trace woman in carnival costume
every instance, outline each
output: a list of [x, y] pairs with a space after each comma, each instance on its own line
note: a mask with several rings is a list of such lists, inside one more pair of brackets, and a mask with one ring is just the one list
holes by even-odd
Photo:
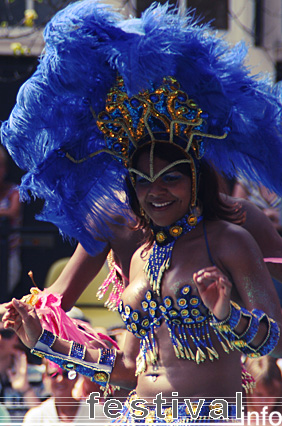
[[[215, 398], [233, 399], [242, 389], [240, 354], [255, 357], [270, 354], [280, 358], [282, 349], [280, 338], [281, 314], [273, 286], [259, 249], [250, 235], [240, 227], [241, 213], [223, 204], [219, 196], [213, 167], [231, 176], [241, 173], [254, 181], [259, 181], [276, 192], [281, 194], [281, 106], [278, 93], [265, 79], [251, 77], [243, 62], [246, 52], [242, 45], [231, 47], [208, 28], [193, 21], [193, 16], [182, 17], [166, 6], [152, 6], [138, 19], [124, 19], [105, 5], [88, 0], [73, 4], [55, 16], [45, 30], [46, 49], [36, 72], [22, 88], [10, 119], [2, 126], [2, 139], [19, 166], [28, 170], [21, 185], [22, 196], [29, 192], [46, 200], [42, 217], [56, 223], [64, 234], [78, 238], [92, 255], [102, 250], [101, 235], [110, 232], [109, 222], [116, 226], [115, 214], [123, 212], [125, 218], [132, 218], [132, 209], [139, 219], [138, 226], [145, 231], [146, 241], [132, 259], [129, 285], [123, 293], [119, 309], [128, 331], [124, 352], [104, 348], [96, 349], [63, 339], [42, 326], [34, 307], [21, 301], [12, 300], [3, 319], [5, 327], [12, 327], [23, 341], [34, 353], [89, 376], [106, 390], [110, 382], [133, 390], [120, 415], [118, 422], [172, 422], [215, 421], [209, 415], [234, 419], [235, 411], [233, 405], [225, 412], [210, 405]], [[161, 392], [163, 398], [180, 397], [177, 411], [165, 404], [161, 413], [152, 400]], [[145, 399], [150, 406], [132, 409], [137, 398]], [[189, 397], [197, 404], [191, 407], [182, 401]], [[206, 398], [202, 407], [200, 398]], [[97, 242], [93, 249], [93, 237]]]

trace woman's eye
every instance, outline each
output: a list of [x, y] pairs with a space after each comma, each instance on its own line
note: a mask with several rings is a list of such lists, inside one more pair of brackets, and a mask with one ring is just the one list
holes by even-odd
[[146, 178], [139, 176], [137, 176], [136, 179], [136, 184], [145, 185], [149, 183], [149, 182]]
[[183, 175], [180, 173], [169, 173], [167, 174], [166, 174], [162, 176], [162, 180], [167, 183], [172, 182], [173, 182], [177, 181], [181, 179]]

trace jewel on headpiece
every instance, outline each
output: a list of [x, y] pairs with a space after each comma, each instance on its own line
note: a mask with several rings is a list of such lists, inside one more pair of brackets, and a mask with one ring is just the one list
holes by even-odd
[[204, 137], [220, 139], [226, 137], [226, 133], [222, 136], [216, 136], [205, 133], [206, 125], [204, 118], [208, 118], [193, 100], [182, 90], [178, 81], [173, 76], [164, 77], [161, 85], [157, 86], [151, 84], [150, 88], [129, 99], [122, 79], [119, 75], [116, 85], [108, 93], [106, 104], [106, 109], [98, 115], [97, 126], [104, 134], [107, 147], [116, 157], [124, 161], [125, 165], [130, 167], [130, 160], [137, 149], [147, 142], [164, 141], [177, 145], [187, 154], [192, 154], [194, 158], [199, 159], [204, 155], [204, 148], [202, 142]]
[[183, 152], [183, 159], [170, 164], [169, 168], [184, 163], [190, 163], [192, 178], [191, 206], [195, 206], [197, 194], [197, 168], [195, 162], [204, 155], [204, 149], [203, 138], [223, 139], [228, 135], [217, 136], [205, 133], [207, 116], [191, 98], [182, 90], [178, 81], [173, 76], [164, 77], [161, 85], [151, 84], [150, 88], [130, 98], [128, 96], [122, 79], [119, 75], [115, 86], [108, 93], [105, 110], [98, 115], [97, 124], [98, 128], [104, 133], [107, 149], [128, 168], [131, 173], [142, 175], [139, 171], [132, 167], [132, 158], [139, 149], [147, 144], [151, 144], [150, 157], [150, 176], [143, 176], [151, 182], [156, 180], [160, 174], [154, 174], [154, 143], [163, 143], [172, 144]]

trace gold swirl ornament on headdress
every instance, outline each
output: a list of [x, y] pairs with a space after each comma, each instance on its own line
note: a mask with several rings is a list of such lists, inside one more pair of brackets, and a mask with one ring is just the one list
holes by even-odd
[[[222, 139], [226, 137], [226, 133], [222, 136], [215, 136], [204, 132], [206, 125], [203, 112], [191, 98], [181, 89], [178, 81], [172, 77], [165, 77], [160, 85], [156, 88], [151, 88], [133, 97], [129, 98], [126, 92], [122, 78], [118, 76], [116, 85], [111, 89], [107, 97], [105, 110], [98, 115], [97, 126], [104, 134], [107, 147], [111, 153], [123, 162], [130, 172], [141, 176], [152, 182], [167, 170], [181, 163], [189, 163], [192, 171], [192, 197], [191, 204], [195, 206], [197, 190], [195, 159], [200, 159], [204, 154], [202, 141], [204, 137]], [[155, 174], [154, 169], [154, 148], [156, 142], [160, 142], [172, 144], [182, 151], [184, 158], [169, 164], [166, 168]], [[139, 148], [150, 143], [150, 176], [146, 175], [131, 167], [132, 158]]]
[[[82, 162], [103, 152], [111, 154], [125, 165], [131, 173], [137, 174], [153, 182], [167, 170], [181, 163], [189, 163], [192, 171], [192, 194], [191, 205], [195, 206], [197, 193], [197, 181], [195, 160], [201, 159], [204, 154], [203, 138], [222, 139], [226, 138], [227, 132], [221, 136], [205, 133], [206, 124], [205, 115], [195, 102], [182, 90], [178, 81], [173, 76], [164, 77], [162, 83], [155, 88], [153, 83], [150, 88], [131, 97], [127, 94], [122, 77], [118, 75], [115, 86], [109, 92], [107, 96], [105, 110], [99, 113], [97, 118], [93, 110], [91, 110], [98, 128], [105, 136], [105, 148], [95, 152], [77, 161], [66, 152], [67, 159], [76, 163]], [[184, 158], [170, 164], [158, 173], [154, 174], [154, 148], [156, 142], [172, 144], [182, 151]], [[150, 175], [146, 175], [131, 167], [131, 161], [135, 153], [146, 144], [150, 144]]]

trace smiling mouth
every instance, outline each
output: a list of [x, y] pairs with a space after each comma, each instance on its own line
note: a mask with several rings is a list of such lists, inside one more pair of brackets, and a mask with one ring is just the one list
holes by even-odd
[[161, 208], [166, 207], [172, 204], [173, 202], [171, 201], [169, 202], [165, 202], [161, 203], [151, 202], [151, 205], [155, 208]]

